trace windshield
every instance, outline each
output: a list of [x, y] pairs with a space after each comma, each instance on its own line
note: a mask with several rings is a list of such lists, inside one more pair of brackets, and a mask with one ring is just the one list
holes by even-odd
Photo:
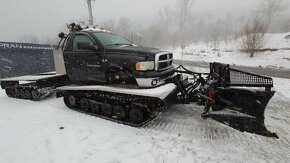
[[118, 35], [109, 33], [96, 32], [95, 34], [94, 32], [94, 34], [104, 46], [125, 45], [131, 45], [133, 44], [126, 39]]

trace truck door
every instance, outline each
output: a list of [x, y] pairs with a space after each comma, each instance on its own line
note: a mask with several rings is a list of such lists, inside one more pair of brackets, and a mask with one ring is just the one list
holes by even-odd
[[[72, 42], [72, 49], [64, 52], [65, 63], [66, 67], [67, 74], [72, 80], [85, 81], [103, 81], [102, 66], [102, 64], [99, 52], [97, 49], [98, 48], [96, 44], [90, 36], [85, 34], [76, 34]], [[96, 47], [96, 49], [89, 49], [88, 46], [82, 46], [84, 45], [88, 45], [91, 47]]]

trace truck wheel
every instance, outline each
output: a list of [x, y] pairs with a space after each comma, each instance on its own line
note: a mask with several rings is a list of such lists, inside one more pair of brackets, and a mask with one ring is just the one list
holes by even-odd
[[99, 113], [100, 109], [100, 105], [97, 103], [92, 101], [88, 102], [90, 103], [90, 108], [91, 112], [95, 113]]
[[124, 119], [126, 116], [126, 112], [124, 108], [118, 105], [114, 105], [116, 106], [113, 106], [113, 116], [114, 116], [118, 119]]
[[72, 108], [76, 108], [77, 104], [77, 102], [76, 98], [72, 95], [67, 95], [69, 96], [64, 96], [64, 103], [65, 103], [67, 107]]
[[80, 105], [81, 109], [85, 111], [89, 111], [90, 105], [89, 101], [88, 100], [83, 98], [83, 99], [80, 100]]
[[101, 108], [102, 112], [104, 115], [109, 117], [112, 116], [112, 112], [113, 110], [111, 105], [107, 104], [103, 103], [105, 104], [102, 104]]
[[113, 69], [106, 72], [107, 77], [106, 75], [106, 78], [108, 83], [113, 84], [123, 83], [130, 84], [137, 84], [133, 74], [129, 71], [125, 70]]
[[129, 117], [132, 122], [137, 123], [143, 122], [144, 118], [144, 116], [142, 110], [137, 108], [132, 108], [129, 113]]

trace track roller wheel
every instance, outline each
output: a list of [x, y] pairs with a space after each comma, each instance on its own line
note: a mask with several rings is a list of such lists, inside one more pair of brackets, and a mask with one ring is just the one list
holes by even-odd
[[14, 90], [10, 88], [6, 88], [5, 91], [7, 96], [9, 97], [13, 97], [14, 96], [13, 91]]
[[114, 105], [116, 106], [113, 106], [113, 116], [117, 117], [115, 118], [118, 119], [124, 119], [126, 116], [126, 112], [124, 108], [118, 105]]
[[15, 88], [15, 96], [16, 98], [20, 98], [21, 96], [20, 92], [18, 88]]
[[89, 102], [90, 106], [90, 111], [94, 113], [99, 113], [100, 111], [100, 104], [97, 103], [93, 101], [91, 101]]
[[26, 99], [32, 99], [32, 95], [30, 91], [29, 90], [25, 90], [25, 93]]
[[39, 100], [40, 96], [40, 93], [36, 90], [32, 90], [31, 92], [31, 96], [32, 98], [31, 99], [35, 101]]
[[67, 95], [65, 96], [64, 97], [64, 103], [65, 103], [67, 107], [72, 108], [76, 108], [77, 106], [77, 100], [75, 96], [71, 95]]
[[89, 111], [90, 107], [90, 104], [88, 100], [83, 98], [83, 99], [80, 100], [80, 108], [84, 111]]
[[112, 114], [113, 110], [111, 105], [109, 104], [103, 103], [105, 104], [102, 104], [101, 108], [102, 112], [104, 115], [109, 117], [113, 115]]
[[26, 99], [26, 97], [24, 89], [20, 89], [19, 92], [20, 90], [20, 96], [22, 99]]
[[9, 92], [11, 96], [11, 97], [15, 98], [16, 96], [15, 91], [16, 89], [15, 88], [11, 88], [10, 90], [9, 88]]
[[144, 115], [141, 109], [137, 108], [133, 108], [131, 109], [130, 109], [129, 113], [129, 117], [132, 122], [136, 123], [140, 123], [144, 121]]
[[11, 88], [9, 91], [12, 97], [13, 97], [17, 96], [15, 95], [15, 91], [16, 89], [15, 88]]

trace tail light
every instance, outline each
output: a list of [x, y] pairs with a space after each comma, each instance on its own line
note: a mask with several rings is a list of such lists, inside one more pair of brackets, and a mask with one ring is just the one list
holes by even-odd
[[213, 99], [215, 95], [215, 94], [210, 88], [208, 91], [208, 97], [211, 99]]

